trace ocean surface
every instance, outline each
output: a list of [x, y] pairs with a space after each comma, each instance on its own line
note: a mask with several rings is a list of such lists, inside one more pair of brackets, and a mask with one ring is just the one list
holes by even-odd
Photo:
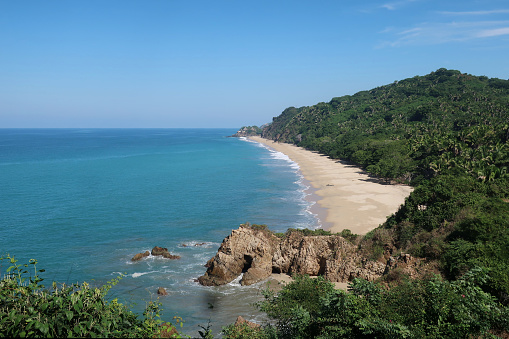
[[[262, 283], [244, 287], [236, 281], [222, 287], [203, 287], [194, 280], [206, 272], [205, 263], [214, 256], [223, 239], [242, 223], [266, 224], [272, 231], [283, 232], [288, 228], [315, 228], [321, 226], [317, 216], [311, 213], [312, 202], [306, 199], [308, 187], [299, 173], [298, 166], [282, 154], [245, 139], [226, 137], [236, 132], [232, 129], [0, 129], [0, 255], [11, 254], [24, 264], [33, 258], [38, 260], [38, 268], [47, 270], [42, 275], [48, 287], [52, 281], [70, 284], [86, 282], [99, 286], [121, 274], [126, 275], [109, 293], [110, 298], [116, 297], [141, 315], [147, 302], [157, 300], [162, 303], [162, 319], [170, 322], [175, 315], [184, 319], [183, 333], [193, 336], [210, 321], [213, 333], [218, 334], [223, 326], [234, 322], [238, 315], [262, 323], [264, 319], [252, 304], [262, 298], [260, 291], [266, 285]], [[180, 261], [151, 256], [135, 263], [130, 260], [135, 254], [149, 250], [156, 246], [166, 247], [173, 254], [181, 256]], [[157, 287], [164, 287], [170, 295], [158, 298]], [[4, 273], [9, 263], [0, 261], [0, 275]]]

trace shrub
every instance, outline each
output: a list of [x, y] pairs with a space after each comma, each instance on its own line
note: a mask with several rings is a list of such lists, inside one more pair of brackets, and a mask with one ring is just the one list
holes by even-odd
[[490, 279], [487, 269], [474, 268], [456, 281], [446, 281], [437, 276], [419, 280], [404, 280], [401, 284], [389, 289], [385, 288], [381, 284], [355, 278], [349, 286], [349, 293], [328, 288], [326, 283], [307, 277], [301, 277], [288, 285], [276, 296], [270, 293], [265, 294], [266, 300], [261, 305], [270, 317], [276, 320], [277, 336], [281, 338], [467, 338], [488, 337], [492, 332], [507, 336], [509, 328], [509, 308], [498, 303], [494, 297], [480, 288]]
[[[172, 324], [161, 322], [160, 317], [160, 304], [152, 302], [148, 304], [141, 319], [116, 299], [110, 301], [106, 300], [108, 291], [121, 280], [122, 276], [112, 280], [100, 288], [93, 288], [87, 283], [69, 285], [53, 283], [51, 289], [45, 289], [39, 274], [42, 270], [37, 270], [37, 261], [32, 259], [26, 264], [20, 265], [15, 258], [7, 255], [0, 260], [8, 260], [11, 266], [7, 268], [6, 273], [0, 281], [0, 332], [2, 336], [11, 337], [135, 337], [149, 338], [158, 337], [165, 333], [171, 333], [172, 337], [179, 338], [181, 337]], [[33, 274], [29, 273], [29, 268], [33, 269]]]
[[311, 229], [300, 229], [288, 228], [286, 234], [290, 234], [293, 232], [298, 232], [305, 236], [327, 236], [333, 234], [329, 231], [328, 231], [321, 229], [309, 230]]

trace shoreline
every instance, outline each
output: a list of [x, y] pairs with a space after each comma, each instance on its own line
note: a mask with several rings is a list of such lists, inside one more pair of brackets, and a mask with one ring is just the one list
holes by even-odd
[[336, 159], [332, 159], [324, 155], [290, 144], [276, 142], [256, 136], [251, 136], [246, 138], [264, 145], [287, 156], [299, 166], [299, 170], [304, 178], [311, 185], [311, 192], [308, 196], [310, 200], [316, 202], [310, 210], [319, 217], [323, 229], [336, 233], [340, 232], [345, 229], [349, 229], [352, 233], [363, 235], [374, 229], [386, 221], [387, 217], [395, 213], [404, 202], [406, 197], [412, 192], [413, 188], [405, 185], [393, 185], [378, 182], [361, 169], [352, 165]]

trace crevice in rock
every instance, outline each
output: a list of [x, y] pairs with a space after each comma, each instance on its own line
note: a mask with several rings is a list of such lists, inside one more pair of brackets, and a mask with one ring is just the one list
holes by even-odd
[[249, 255], [244, 255], [244, 265], [242, 271], [242, 273], [245, 273], [251, 268], [253, 260], [253, 257]]
[[326, 258], [322, 257], [320, 257], [319, 262], [319, 266], [318, 275], [324, 275], [326, 272], [326, 264], [327, 262]]

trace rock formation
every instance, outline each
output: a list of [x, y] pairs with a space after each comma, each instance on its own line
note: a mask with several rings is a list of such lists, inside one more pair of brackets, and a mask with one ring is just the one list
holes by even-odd
[[164, 258], [173, 259], [180, 259], [180, 256], [170, 254], [167, 248], [164, 248], [156, 246], [152, 249], [151, 254], [154, 256], [163, 256]]
[[361, 256], [354, 245], [339, 235], [304, 236], [301, 232], [291, 232], [282, 239], [275, 236], [272, 232], [258, 226], [242, 225], [224, 239], [216, 255], [207, 262], [207, 272], [197, 280], [203, 285], [214, 286], [226, 284], [237, 278], [240, 274], [244, 273], [240, 283], [245, 286], [267, 279], [272, 273], [299, 274], [306, 274], [312, 276], [322, 275], [331, 282], [347, 282], [357, 278], [361, 278], [372, 281], [394, 269], [398, 268], [410, 276], [415, 275], [415, 268], [421, 264], [420, 259], [412, 258], [408, 255], [402, 255], [396, 258], [389, 255], [383, 261], [370, 260]]
[[143, 253], [139, 253], [134, 256], [131, 260], [134, 261], [138, 261], [145, 257], [149, 256], [151, 252], [147, 251]]
[[164, 258], [173, 259], [180, 259], [181, 257], [177, 255], [173, 255], [169, 253], [167, 248], [163, 248], [161, 247], [155, 246], [152, 250], [151, 252], [147, 251], [140, 253], [136, 254], [131, 260], [134, 261], [138, 261], [145, 257], [148, 257], [150, 254], [154, 256], [163, 256]]
[[243, 279], [239, 282], [243, 285], [249, 285], [268, 278], [272, 272], [272, 258], [277, 244], [279, 240], [274, 234], [266, 230], [241, 226], [239, 229], [235, 230], [227, 237], [223, 241], [215, 257], [209, 260], [206, 266], [208, 267], [207, 272], [197, 280], [203, 285], [212, 286], [222, 285], [232, 281], [244, 272]]
[[168, 295], [168, 294], [165, 288], [161, 287], [159, 287], [157, 291], [157, 294], [160, 295], [164, 295], [164, 296]]

